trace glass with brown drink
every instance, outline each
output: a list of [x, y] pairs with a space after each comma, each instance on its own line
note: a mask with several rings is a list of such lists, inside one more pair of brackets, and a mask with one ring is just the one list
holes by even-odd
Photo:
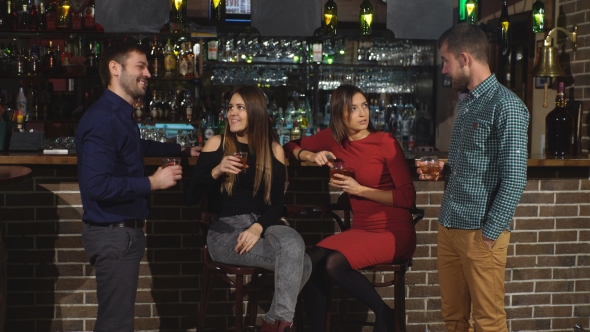
[[163, 158], [162, 161], [162, 168], [164, 168], [168, 166], [179, 165], [180, 163], [180, 158]]
[[437, 156], [425, 156], [417, 160], [417, 165], [420, 169], [423, 175], [425, 180], [437, 180], [440, 172], [440, 165]]
[[330, 170], [330, 178], [333, 180], [343, 180], [340, 178], [338, 178], [333, 175], [336, 174], [341, 174], [345, 176], [348, 176], [348, 171], [346, 168], [344, 161], [337, 159], [336, 160], [332, 162], [333, 166]]
[[247, 162], [248, 152], [236, 152], [232, 155], [239, 158], [240, 160], [242, 173], [245, 173], [246, 171]]

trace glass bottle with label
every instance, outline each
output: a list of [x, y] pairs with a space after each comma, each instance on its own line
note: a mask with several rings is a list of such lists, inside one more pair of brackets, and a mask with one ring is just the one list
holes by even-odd
[[337, 33], [337, 24], [338, 20], [337, 7], [336, 3], [332, 0], [328, 0], [324, 6], [324, 34], [327, 36], [335, 36]]
[[179, 76], [182, 77], [187, 77], [189, 70], [189, 66], [187, 54], [186, 49], [186, 43], [182, 41], [181, 45], [181, 49], [178, 55], [178, 62]]
[[566, 107], [565, 101], [564, 82], [559, 82], [556, 97], [556, 106], [552, 111], [547, 114], [546, 119], [545, 148], [545, 153], [546, 157], [556, 157], [560, 158], [574, 155], [575, 129], [575, 125], [576, 121], [569, 111]]
[[152, 48], [150, 54], [150, 74], [155, 77], [163, 76], [163, 58], [160, 45], [155, 36], [154, 35], [154, 39], [152, 43]]
[[8, 15], [9, 21], [9, 30], [18, 30], [20, 27], [20, 15], [19, 17], [18, 12], [16, 9], [16, 1], [18, 0], [13, 0], [12, 4], [11, 1], [7, 1], [8, 11], [9, 11]]
[[186, 21], [187, 15], [187, 0], [172, 0], [172, 12], [171, 27], [173, 32], [181, 32], [183, 29]]
[[97, 75], [98, 71], [97, 63], [96, 62], [96, 55], [93, 46], [94, 46], [94, 42], [90, 41], [92, 42], [89, 42], [89, 47], [87, 53], [85, 54], [86, 58], [86, 69], [87, 75]]
[[190, 78], [195, 77], [195, 55], [192, 49], [192, 45], [190, 41], [187, 44], [186, 50], [187, 66], [188, 68], [186, 76]]
[[359, 13], [360, 33], [362, 35], [368, 35], [372, 34], [373, 9], [373, 7], [369, 0], [364, 0], [361, 5]]
[[214, 40], [210, 40], [207, 44], [207, 60], [210, 61], [215, 61], [219, 60], [219, 51], [218, 53], [219, 47], [219, 41], [216, 39], [212, 39]]
[[173, 49], [170, 39], [168, 39], [168, 41], [165, 47], [164, 64], [164, 76], [167, 77], [172, 77], [176, 76], [177, 72], [177, 59]]
[[29, 26], [29, 30], [40, 30], [40, 17], [39, 13], [35, 4], [31, 4], [29, 7], [29, 12], [28, 17], [29, 21], [28, 26]]
[[26, 96], [24, 90], [23, 83], [21, 80], [19, 83], [20, 85], [18, 94], [16, 100], [16, 109], [21, 112], [21, 113], [26, 120], [27, 112], [27, 101]]
[[543, 32], [544, 30], [545, 11], [544, 4], [541, 0], [537, 0], [533, 5], [532, 9], [533, 21], [533, 31], [534, 33]]
[[184, 98], [182, 102], [181, 101], [181, 106], [184, 114], [184, 118], [189, 122], [193, 120], [193, 105], [192, 98], [190, 90], [186, 90], [184, 94]]
[[499, 45], [506, 46], [510, 46], [510, 40], [511, 26], [508, 13], [507, 2], [506, 0], [503, 0], [502, 10], [501, 11], [501, 15], [498, 24], [498, 35], [497, 40]]
[[95, 28], [95, 0], [89, 0], [89, 1], [86, 7], [84, 8], [83, 13], [83, 29], [86, 30], [94, 30]]
[[293, 128], [290, 133], [290, 140], [294, 140], [302, 138], [301, 137], [301, 131], [299, 127], [299, 125], [297, 121], [294, 121], [293, 124]]

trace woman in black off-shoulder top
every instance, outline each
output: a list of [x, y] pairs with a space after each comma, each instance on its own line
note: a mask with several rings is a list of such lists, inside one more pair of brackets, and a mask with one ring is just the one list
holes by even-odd
[[[211, 137], [204, 146], [186, 192], [186, 198], [189, 205], [196, 203], [206, 194], [209, 200], [209, 210], [219, 213], [220, 218], [211, 224], [207, 238], [207, 242], [212, 259], [222, 263], [261, 267], [275, 272], [275, 290], [271, 307], [263, 319], [262, 332], [289, 331], [292, 325], [297, 296], [309, 277], [311, 270], [311, 261], [305, 253], [305, 245], [300, 235], [293, 229], [280, 222], [284, 205], [284, 191], [286, 179], [285, 155], [268, 120], [265, 95], [256, 86], [244, 86], [232, 91], [229, 104], [225, 134]], [[246, 171], [242, 172], [240, 160], [234, 152], [248, 152]]]

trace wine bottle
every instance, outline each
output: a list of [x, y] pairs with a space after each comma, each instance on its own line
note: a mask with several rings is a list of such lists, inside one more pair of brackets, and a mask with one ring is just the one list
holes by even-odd
[[337, 22], [338, 20], [337, 7], [336, 3], [332, 0], [328, 0], [324, 6], [324, 34], [327, 36], [335, 36], [337, 33]]
[[466, 21], [470, 24], [476, 25], [478, 21], [478, 1], [476, 0], [469, 0], [465, 3]]
[[543, 32], [544, 30], [545, 9], [542, 0], [537, 0], [533, 5], [532, 10], [533, 31], [534, 33]]
[[225, 21], [226, 9], [226, 5], [225, 0], [211, 0], [210, 5], [210, 20], [215, 21]]
[[175, 53], [174, 55], [173, 47], [170, 40], [169, 38], [165, 48], [164, 63], [164, 76], [168, 77], [172, 77], [176, 76], [177, 66], [177, 59]]
[[371, 29], [373, 18], [373, 8], [369, 0], [363, 0], [362, 4], [361, 4], [359, 13], [360, 33], [362, 35], [370, 35], [372, 32], [372, 27]]
[[559, 82], [556, 97], [556, 106], [546, 117], [545, 142], [545, 153], [546, 157], [559, 157], [572, 156], [574, 153], [575, 127], [575, 120], [568, 110], [565, 106], [564, 82]]
[[497, 41], [499, 45], [506, 46], [510, 46], [510, 42], [511, 26], [508, 13], [507, 2], [506, 0], [503, 0], [501, 15], [498, 24], [498, 36]]

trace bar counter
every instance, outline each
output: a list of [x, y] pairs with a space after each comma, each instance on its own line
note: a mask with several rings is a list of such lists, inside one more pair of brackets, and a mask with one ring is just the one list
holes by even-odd
[[[31, 167], [32, 172], [26, 181], [0, 190], [1, 231], [6, 246], [7, 306], [6, 331], [93, 331], [97, 308], [94, 271], [88, 261], [81, 242], [82, 210], [75, 155], [44, 155], [39, 152], [9, 152], [0, 154], [0, 164]], [[513, 218], [506, 273], [506, 305], [509, 331], [570, 331], [574, 324], [589, 325], [590, 276], [590, 160], [587, 156], [565, 159], [546, 159], [541, 156], [531, 156], [528, 162], [527, 185]], [[141, 264], [134, 325], [138, 331], [195, 331], [201, 281], [203, 234], [198, 225], [199, 207], [184, 205], [183, 189], [198, 158], [191, 157], [182, 159], [184, 179], [172, 188], [151, 193], [149, 200], [151, 211], [144, 228], [147, 240], [146, 256]], [[427, 324], [430, 331], [443, 331], [436, 267], [436, 238], [439, 212], [445, 183], [415, 180], [417, 207], [425, 210], [425, 218], [416, 225], [418, 243], [414, 257], [414, 264], [406, 276], [406, 303], [408, 332], [423, 332]], [[286, 204], [307, 207], [336, 201], [343, 193], [328, 185], [329, 173], [327, 167], [307, 167], [315, 164], [292, 161], [289, 166], [289, 186], [285, 196]], [[307, 245], [311, 246], [335, 232], [336, 228], [331, 220], [312, 209], [303, 209], [308, 213], [288, 216], [289, 222], [303, 237]], [[208, 328], [221, 328], [233, 325], [233, 292], [215, 285], [206, 323]], [[350, 303], [348, 307], [350, 317], [373, 320], [373, 314], [361, 305]], [[161, 163], [161, 157], [145, 158], [147, 174], [153, 173]], [[260, 300], [259, 320], [269, 305], [271, 294], [263, 294]], [[380, 294], [393, 306], [393, 290], [381, 290]], [[340, 308], [340, 297], [335, 296], [332, 306], [334, 315]], [[415, 155], [408, 155], [408, 165], [413, 168]], [[367, 276], [373, 278], [390, 278], [386, 275]], [[443, 154], [437, 154], [441, 160], [447, 157]]]
[[[75, 154], [61, 155], [47, 155], [40, 152], [4, 152], [0, 154], [0, 164], [4, 164], [43, 165], [74, 165], [78, 162]], [[580, 156], [560, 158], [546, 158], [541, 155], [531, 155], [528, 161], [528, 167], [579, 167], [590, 166], [590, 156]], [[145, 164], [148, 166], [156, 166], [161, 164], [161, 157], [145, 157]], [[409, 163], [413, 165], [413, 160], [427, 154], [415, 155], [411, 154], [407, 156]], [[189, 165], [195, 165], [197, 157], [184, 158]], [[446, 160], [446, 154], [434, 153], [442, 160]], [[307, 166], [316, 166], [312, 163], [305, 162], [300, 165]]]

